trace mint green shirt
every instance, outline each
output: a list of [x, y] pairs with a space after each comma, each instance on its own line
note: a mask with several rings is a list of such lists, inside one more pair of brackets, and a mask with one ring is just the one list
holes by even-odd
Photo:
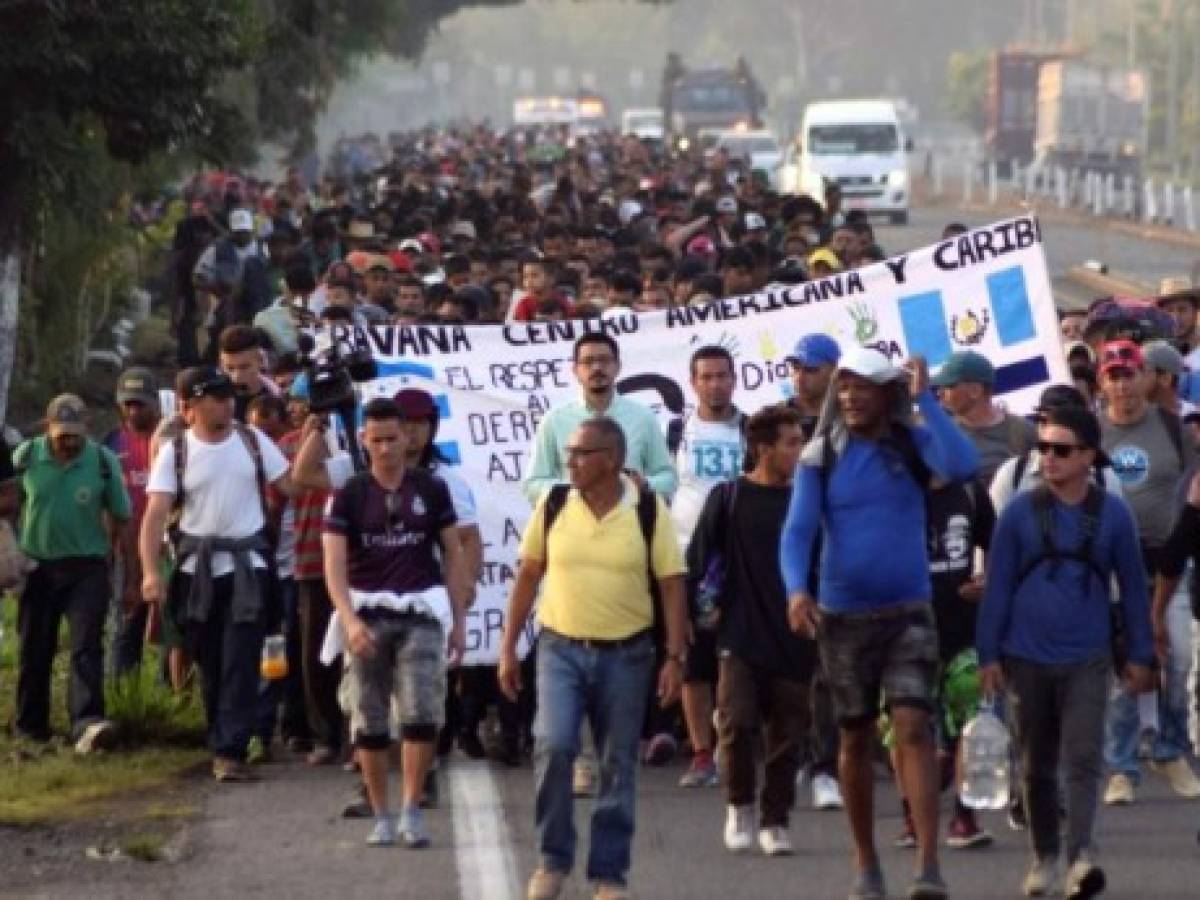
[[53, 560], [74, 557], [106, 558], [111, 552], [111, 544], [102, 513], [106, 511], [117, 520], [127, 521], [131, 514], [130, 499], [124, 483], [121, 463], [110, 450], [89, 439], [76, 459], [64, 465], [53, 457], [45, 436], [25, 441], [14, 454], [13, 461], [19, 476], [22, 495], [19, 536], [21, 550], [36, 560]]
[[626, 443], [625, 468], [641, 473], [653, 491], [668, 500], [677, 486], [677, 476], [662, 429], [654, 412], [642, 404], [616, 394], [606, 411], [591, 410], [581, 397], [552, 409], [541, 422], [536, 433], [529, 469], [521, 487], [530, 504], [535, 504], [553, 485], [568, 481], [564, 448], [569, 437], [584, 420], [603, 415], [615, 420], [624, 431]]

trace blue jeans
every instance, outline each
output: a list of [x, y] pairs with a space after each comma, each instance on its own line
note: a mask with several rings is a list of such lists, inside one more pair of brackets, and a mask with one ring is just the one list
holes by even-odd
[[574, 863], [576, 836], [573, 818], [572, 770], [580, 749], [580, 728], [586, 715], [594, 737], [600, 769], [599, 791], [592, 809], [589, 855], [586, 872], [589, 879], [623, 884], [630, 865], [630, 850], [635, 824], [635, 796], [638, 744], [656, 656], [649, 634], [621, 646], [600, 648], [585, 646], [543, 630], [537, 646], [537, 712], [534, 724], [536, 792], [536, 822], [542, 867], [567, 874]]
[[[1169, 762], [1188, 753], [1188, 694], [1187, 677], [1191, 661], [1191, 621], [1190, 600], [1183, 582], [1172, 598], [1167, 608], [1167, 623], [1170, 640], [1170, 653], [1163, 685], [1157, 692], [1159, 726], [1152, 749], [1152, 760], [1159, 763]], [[1131, 694], [1119, 680], [1112, 693], [1106, 722], [1104, 755], [1107, 768], [1112, 772], [1124, 773], [1136, 783], [1140, 775], [1137, 753], [1142, 729], [1136, 695]]]

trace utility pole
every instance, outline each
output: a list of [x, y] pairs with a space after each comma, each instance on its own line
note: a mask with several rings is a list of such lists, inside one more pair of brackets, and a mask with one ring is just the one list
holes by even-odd
[[1177, 180], [1180, 174], [1179, 129], [1181, 60], [1181, 0], [1164, 0], [1164, 18], [1168, 23], [1168, 47], [1165, 121], [1164, 136], [1165, 150], [1174, 176]]

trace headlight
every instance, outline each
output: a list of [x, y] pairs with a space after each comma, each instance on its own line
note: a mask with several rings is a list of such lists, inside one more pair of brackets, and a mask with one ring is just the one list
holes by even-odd
[[882, 177], [881, 182], [894, 187], [905, 187], [907, 182], [907, 171], [903, 169], [893, 171]]

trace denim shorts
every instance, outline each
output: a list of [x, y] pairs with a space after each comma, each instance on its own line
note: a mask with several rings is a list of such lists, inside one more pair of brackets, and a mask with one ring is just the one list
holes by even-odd
[[443, 717], [446, 688], [446, 640], [440, 623], [427, 617], [386, 612], [363, 614], [375, 640], [375, 653], [367, 659], [348, 652], [343, 683], [352, 736], [384, 737], [394, 733], [389, 721], [394, 699], [400, 726], [436, 726]]
[[931, 604], [926, 601], [894, 605], [864, 612], [844, 613], [822, 611], [818, 642], [821, 661], [827, 675], [835, 711], [841, 725], [851, 726], [874, 720], [880, 711], [881, 693], [888, 706], [911, 706], [933, 712], [939, 658], [936, 628]]

